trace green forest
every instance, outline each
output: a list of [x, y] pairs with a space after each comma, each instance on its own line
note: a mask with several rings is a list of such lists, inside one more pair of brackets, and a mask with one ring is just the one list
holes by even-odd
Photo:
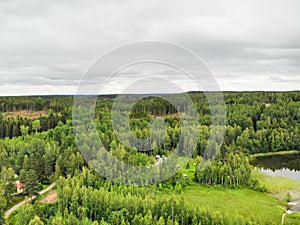
[[[173, 176], [161, 182], [149, 185], [146, 174], [143, 183], [139, 186], [120, 184], [98, 174], [78, 149], [77, 139], [74, 134], [72, 113], [74, 96], [40, 96], [0, 97], [0, 193], [0, 224], [33, 225], [51, 224], [56, 225], [136, 224], [183, 225], [194, 224], [281, 224], [282, 215], [288, 207], [287, 201], [294, 196], [287, 192], [284, 199], [272, 195], [274, 182], [267, 183], [265, 178], [257, 174], [251, 162], [252, 157], [259, 154], [287, 154], [292, 151], [300, 153], [300, 91], [292, 92], [223, 92], [226, 105], [227, 119], [224, 140], [220, 145], [209, 140], [212, 128], [211, 110], [204, 93], [198, 92], [188, 93], [197, 109], [199, 122], [199, 126], [195, 127], [199, 132], [192, 156]], [[135, 104], [130, 111], [130, 129], [128, 133], [132, 132], [137, 139], [147, 139], [151, 134], [149, 124], [152, 118], [159, 118], [166, 123], [166, 133], [163, 141], [156, 148], [151, 148], [151, 143], [140, 148], [126, 145], [118, 139], [111, 121], [113, 103], [116, 95], [98, 96], [94, 119], [98, 135], [105, 149], [118, 159], [131, 165], [146, 166], [156, 164], [157, 156], [168, 157], [178, 148], [176, 162], [182, 162], [185, 148], [192, 140], [179, 141], [182, 123], [175, 107], [165, 100], [154, 96], [146, 97]], [[40, 191], [55, 182], [56, 200], [49, 203], [41, 203], [47, 193], [40, 195]], [[97, 145], [92, 144], [93, 138], [82, 129], [81, 138], [87, 143], [83, 147], [91, 154], [97, 155]], [[19, 208], [6, 218], [5, 213], [16, 204], [33, 196], [37, 197]], [[300, 214], [294, 213], [286, 217], [286, 224], [300, 224]], [[203, 162], [207, 148], [218, 152], [214, 159]], [[112, 173], [117, 173], [116, 168], [108, 162], [105, 166]], [[17, 193], [16, 180], [23, 185]], [[188, 110], [186, 105], [182, 105], [182, 110]]]

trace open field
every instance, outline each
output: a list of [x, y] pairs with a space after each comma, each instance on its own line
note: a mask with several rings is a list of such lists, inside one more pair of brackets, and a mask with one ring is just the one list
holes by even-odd
[[[182, 196], [183, 195], [189, 204], [202, 207], [210, 210], [222, 212], [222, 214], [233, 215], [241, 215], [252, 218], [257, 218], [262, 222], [273, 221], [280, 224], [283, 212], [286, 210], [286, 206], [285, 202], [287, 193], [291, 194], [293, 200], [300, 198], [300, 182], [292, 179], [286, 178], [269, 176], [262, 173], [257, 169], [252, 170], [252, 177], [258, 180], [260, 184], [265, 186], [267, 190], [267, 193], [262, 193], [245, 188], [237, 189], [230, 189], [214, 187], [207, 187], [193, 182], [191, 186], [184, 189]], [[181, 172], [187, 174], [190, 179], [194, 179], [194, 175], [195, 168], [194, 163], [192, 160], [188, 162], [190, 166], [187, 170], [184, 165]], [[299, 219], [298, 213], [287, 215], [286, 216], [285, 220], [287, 224], [294, 224], [293, 222]], [[179, 157], [179, 161], [183, 161], [183, 158]], [[296, 152], [294, 151], [289, 151], [289, 154]], [[284, 152], [276, 154], [288, 154]]]
[[250, 218], [254, 218], [258, 219], [262, 222], [273, 221], [279, 224], [281, 220], [282, 214], [286, 210], [285, 204], [266, 193], [262, 193], [244, 188], [238, 189], [234, 189], [216, 188], [208, 187], [198, 184], [194, 183], [185, 189], [182, 194], [174, 195], [179, 198], [183, 196], [189, 204], [213, 211], [217, 211], [221, 213], [229, 216], [240, 215]]

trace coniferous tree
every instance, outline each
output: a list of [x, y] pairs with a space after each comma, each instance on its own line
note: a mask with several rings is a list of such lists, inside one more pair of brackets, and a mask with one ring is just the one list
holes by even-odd
[[29, 195], [30, 196], [34, 196], [38, 194], [38, 189], [39, 185], [38, 178], [34, 170], [30, 169], [27, 173], [26, 171], [25, 180], [25, 193]]

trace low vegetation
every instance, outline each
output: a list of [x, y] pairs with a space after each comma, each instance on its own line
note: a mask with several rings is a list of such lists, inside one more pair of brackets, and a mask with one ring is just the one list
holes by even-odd
[[295, 200], [300, 199], [300, 181], [295, 180], [283, 177], [268, 176], [268, 175], [262, 173], [257, 169], [252, 172], [252, 176], [265, 186], [266, 190], [274, 196], [279, 199], [285, 202], [288, 192], [291, 196], [291, 200]]

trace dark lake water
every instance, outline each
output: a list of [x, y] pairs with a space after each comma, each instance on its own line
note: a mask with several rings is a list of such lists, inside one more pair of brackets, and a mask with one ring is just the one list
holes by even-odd
[[[251, 163], [251, 164], [260, 169], [263, 173], [274, 176], [278, 176], [285, 177], [293, 179], [300, 181], [300, 153], [296, 153], [294, 154], [280, 155], [266, 156], [256, 157]], [[296, 201], [298, 203], [295, 205], [291, 206], [291, 210], [300, 212], [300, 199]]]
[[257, 158], [250, 163], [253, 165], [261, 169], [262, 172], [267, 174], [270, 175], [277, 176], [281, 176], [291, 178], [300, 181], [300, 153], [293, 153], [295, 154], [279, 155], [267, 156], [263, 156], [255, 157]]

